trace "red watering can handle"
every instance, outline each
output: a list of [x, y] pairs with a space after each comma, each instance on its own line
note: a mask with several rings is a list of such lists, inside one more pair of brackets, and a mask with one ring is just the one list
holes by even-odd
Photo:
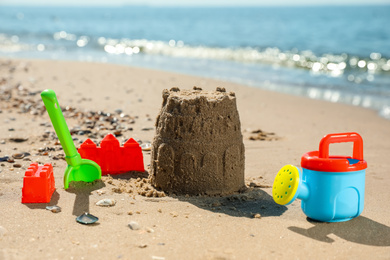
[[329, 145], [332, 143], [354, 142], [353, 149], [353, 159], [362, 160], [363, 160], [363, 140], [361, 136], [357, 133], [353, 132], [348, 132], [350, 133], [345, 133], [329, 134], [323, 137], [320, 142], [319, 149], [319, 158], [325, 158], [325, 159], [329, 158]]

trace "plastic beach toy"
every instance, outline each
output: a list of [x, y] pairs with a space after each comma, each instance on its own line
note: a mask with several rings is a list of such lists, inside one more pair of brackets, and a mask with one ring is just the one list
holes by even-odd
[[107, 134], [98, 147], [92, 140], [88, 139], [81, 144], [78, 150], [82, 158], [92, 160], [100, 166], [102, 171], [102, 175], [113, 174], [119, 174], [131, 171], [145, 172], [144, 166], [142, 150], [138, 143], [131, 137], [121, 148], [119, 141], [111, 134]]
[[53, 168], [51, 164], [46, 164], [42, 166], [39, 166], [38, 163], [32, 163], [28, 168], [25, 173], [23, 180], [22, 197], [22, 203], [49, 203], [51, 199], [52, 195], [55, 190], [55, 182], [53, 174]]
[[[301, 161], [302, 170], [292, 165], [287, 165], [281, 168], [274, 180], [273, 189], [273, 198], [276, 203], [283, 205], [287, 205], [293, 202], [297, 198], [301, 199], [301, 207], [303, 211], [308, 217], [319, 221], [330, 222], [336, 222], [347, 221], [360, 215], [364, 207], [365, 179], [365, 171], [367, 164], [363, 157], [363, 141], [359, 133], [347, 133], [331, 134], [327, 135], [321, 140], [318, 151], [309, 152], [303, 155]], [[329, 145], [333, 143], [343, 143], [345, 142], [353, 142], [353, 153], [352, 157], [346, 156], [329, 156]]]
[[67, 189], [71, 181], [78, 181], [91, 182], [101, 178], [101, 170], [98, 164], [90, 160], [82, 159], [80, 155], [77, 151], [74, 144], [60, 107], [55, 93], [53, 90], [47, 89], [49, 90], [45, 90], [41, 93], [41, 97], [44, 103], [47, 110], [56, 133], [59, 139], [64, 151], [66, 156], [65, 158], [68, 165], [65, 171], [64, 178], [64, 188]]

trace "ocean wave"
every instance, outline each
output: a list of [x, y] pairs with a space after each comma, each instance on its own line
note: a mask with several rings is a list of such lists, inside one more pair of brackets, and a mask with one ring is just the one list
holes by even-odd
[[[122, 60], [129, 64], [139, 64], [145, 58], [150, 61], [151, 57], [157, 60], [155, 64], [161, 64], [161, 58], [164, 64], [171, 64], [171, 69], [187, 72], [194, 73], [193, 61], [199, 59], [204, 61], [195, 66], [201, 75], [207, 75], [263, 88], [298, 95], [307, 96], [311, 98], [343, 103], [375, 109], [384, 117], [390, 119], [390, 94], [388, 86], [390, 74], [390, 60], [378, 53], [372, 53], [366, 57], [362, 57], [345, 54], [316, 54], [311, 51], [302, 51], [294, 50], [284, 51], [276, 47], [262, 48], [249, 47], [235, 48], [228, 48], [204, 46], [192, 46], [176, 40], [164, 41], [155, 41], [143, 39], [117, 39], [74, 34], [62, 31], [51, 34], [39, 35], [34, 38], [29, 37], [28, 39], [14, 35], [0, 34], [0, 52], [13, 54], [18, 52], [23, 53], [34, 53], [41, 57], [71, 57], [82, 60], [93, 61], [97, 57], [104, 62], [108, 60], [115, 61]], [[222, 75], [218, 74], [217, 68], [223, 68]], [[180, 58], [172, 63], [170, 57]], [[317, 74], [321, 77], [311, 77], [310, 74]], [[299, 70], [291, 70], [287, 68], [299, 68]], [[236, 61], [231, 63], [223, 61]]]
[[28, 50], [32, 47], [30, 45], [22, 43], [19, 42], [19, 37], [15, 35], [11, 36], [7, 36], [6, 34], [0, 34], [0, 50], [1, 52], [10, 53], [23, 51]]
[[[105, 52], [112, 54], [119, 54], [132, 55], [142, 53], [153, 55], [160, 55], [185, 58], [212, 59], [219, 60], [228, 60], [246, 63], [262, 63], [274, 65], [300, 68], [310, 70], [315, 73], [324, 73], [334, 77], [339, 76], [347, 72], [351, 72], [355, 71], [360, 73], [364, 72], [373, 73], [390, 73], [390, 60], [378, 53], [371, 53], [369, 57], [361, 57], [345, 54], [327, 54], [317, 55], [310, 51], [301, 51], [295, 50], [283, 51], [276, 47], [260, 48], [247, 47], [241, 48], [223, 48], [204, 46], [190, 46], [185, 44], [181, 41], [170, 40], [169, 42], [158, 41], [154, 41], [143, 39], [113, 39], [101, 37], [97, 41], [98, 45], [103, 48]], [[356, 78], [350, 77], [349, 80], [353, 80]]]
[[361, 57], [345, 53], [337, 54], [317, 54], [309, 50], [282, 50], [276, 47], [268, 47], [264, 48], [252, 47], [230, 48], [223, 47], [199, 46], [188, 45], [179, 40], [162, 41], [158, 41], [143, 39], [117, 39], [102, 37], [92, 37], [84, 35], [78, 35], [63, 31], [60, 31], [50, 35], [51, 41], [46, 41], [43, 43], [22, 43], [17, 35], [9, 36], [0, 33], [0, 51], [4, 52], [33, 51], [35, 50], [40, 51], [48, 50], [52, 51], [65, 49], [70, 52], [82, 48], [88, 48], [103, 51], [106, 53], [116, 55], [135, 55], [139, 54], [158, 55], [173, 57], [233, 61], [243, 63], [258, 63], [309, 70], [313, 73], [324, 74], [333, 77], [338, 77], [346, 74], [348, 80], [359, 84], [363, 79], [357, 75], [366, 74], [365, 79], [370, 80], [373, 74], [390, 74], [390, 59], [381, 55], [383, 54], [374, 52], [366, 57]]

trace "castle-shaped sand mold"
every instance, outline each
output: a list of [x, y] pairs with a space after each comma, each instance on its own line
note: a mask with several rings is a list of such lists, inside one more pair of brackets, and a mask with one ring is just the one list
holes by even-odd
[[168, 192], [193, 195], [201, 194], [218, 195], [223, 195], [239, 191], [244, 185], [244, 179], [245, 155], [238, 111], [237, 112], [235, 92], [227, 93], [224, 88], [219, 88], [215, 91], [210, 92], [194, 87], [194, 90], [180, 90], [176, 88], [163, 91], [163, 101], [162, 108], [156, 122], [156, 134], [153, 142], [151, 168], [152, 184], [156, 187]]

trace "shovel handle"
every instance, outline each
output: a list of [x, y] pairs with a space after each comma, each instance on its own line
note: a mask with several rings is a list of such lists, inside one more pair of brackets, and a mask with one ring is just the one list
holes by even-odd
[[51, 120], [52, 124], [59, 139], [63, 149], [67, 157], [73, 157], [77, 155], [77, 151], [72, 138], [69, 130], [63, 115], [55, 93], [52, 89], [48, 89], [41, 92], [41, 97], [48, 113]]
[[320, 142], [319, 149], [319, 158], [323, 158], [328, 159], [329, 157], [329, 145], [332, 143], [337, 143], [352, 142], [354, 143], [353, 148], [353, 154], [352, 158], [355, 159], [362, 161], [363, 159], [363, 140], [361, 136], [357, 133], [353, 132], [350, 132], [346, 133], [329, 134], [323, 137]]

